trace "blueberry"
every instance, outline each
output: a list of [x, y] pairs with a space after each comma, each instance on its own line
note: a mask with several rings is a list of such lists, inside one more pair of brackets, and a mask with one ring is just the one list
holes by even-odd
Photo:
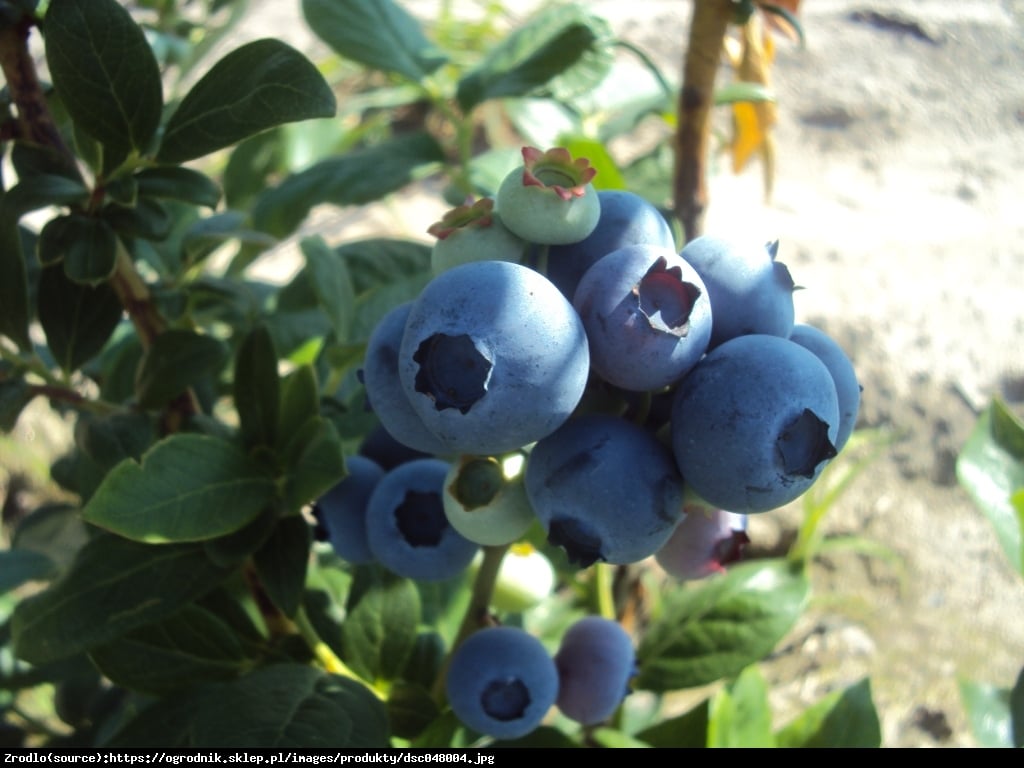
[[574, 243], [550, 246], [545, 275], [571, 300], [584, 273], [604, 255], [629, 245], [653, 245], [675, 250], [674, 237], [665, 217], [649, 202], [635, 193], [622, 190], [599, 190], [600, 214], [596, 228], [586, 238]]
[[629, 692], [629, 681], [637, 673], [637, 661], [631, 638], [618, 622], [597, 616], [587, 616], [574, 623], [565, 633], [554, 659], [559, 675], [559, 691], [556, 703], [561, 712], [572, 720], [587, 726], [596, 725], [610, 718]]
[[699, 579], [725, 571], [725, 566], [739, 560], [749, 539], [746, 530], [746, 517], [718, 509], [707, 509], [700, 505], [687, 506], [687, 513], [664, 546], [656, 554], [656, 561], [666, 572], [682, 580]]
[[[537, 605], [552, 594], [556, 581], [556, 575], [550, 560], [542, 553], [526, 542], [518, 542], [508, 548], [500, 565], [491, 600], [493, 610], [514, 613], [522, 612]], [[471, 564], [471, 569], [483, 560], [478, 556]]]
[[840, 412], [838, 429], [835, 444], [837, 451], [841, 451], [852, 433], [856, 422], [860, 404], [861, 390], [853, 364], [836, 341], [822, 330], [806, 324], [797, 324], [794, 328], [789, 338], [814, 353], [825, 364], [833, 378], [836, 388]]
[[595, 171], [584, 158], [573, 159], [565, 148], [555, 148], [544, 152], [528, 146], [522, 151], [524, 163], [506, 176], [495, 195], [496, 209], [506, 227], [525, 241], [537, 244], [564, 244], [578, 241], [588, 236], [597, 225], [600, 214], [600, 202], [596, 191], [590, 183]]
[[411, 309], [399, 353], [398, 372], [408, 399], [422, 422], [449, 452], [492, 456], [512, 451], [548, 435], [569, 417], [583, 394], [589, 371], [589, 356], [584, 329], [577, 313], [561, 293], [542, 275], [526, 266], [500, 261], [482, 261], [459, 265], [437, 276], [425, 287]]
[[466, 727], [483, 734], [502, 739], [515, 739], [526, 735], [539, 726], [556, 699], [558, 691], [558, 674], [554, 662], [540, 641], [522, 629], [504, 626], [481, 629], [470, 636], [453, 652], [446, 679], [447, 696], [454, 714]]
[[788, 337], [793, 327], [795, 314], [793, 299], [794, 283], [787, 268], [775, 259], [777, 243], [767, 245], [748, 239], [701, 236], [687, 243], [680, 254], [700, 275], [707, 289], [714, 316], [709, 347], [713, 348], [731, 338], [748, 334], [764, 334]]
[[368, 340], [362, 375], [368, 402], [388, 434], [405, 446], [428, 455], [440, 455], [446, 452], [445, 444], [426, 428], [410, 402], [398, 374], [399, 351], [409, 314], [412, 308], [412, 302], [407, 302], [392, 309], [380, 320]]
[[386, 471], [408, 461], [420, 458], [427, 458], [432, 455], [411, 448], [395, 439], [379, 422], [370, 431], [362, 440], [358, 448], [358, 454], [374, 461]]
[[634, 245], [615, 250], [599, 259], [580, 280], [573, 301], [587, 332], [592, 369], [609, 383], [627, 390], [649, 391], [663, 388], [680, 379], [705, 353], [712, 331], [712, 310], [704, 284], [695, 270], [672, 250], [653, 245]]
[[379, 563], [395, 573], [406, 578], [430, 581], [446, 580], [459, 574], [468, 566], [478, 549], [477, 545], [467, 540], [451, 527], [444, 513], [442, 498], [444, 482], [449, 468], [448, 462], [429, 458], [407, 462], [386, 473], [377, 484], [368, 502], [366, 523], [368, 546]]
[[793, 501], [811, 486], [826, 463], [834, 456], [839, 414], [836, 390], [827, 368], [812, 352], [786, 338], [757, 334], [733, 338], [712, 350], [679, 382], [671, 415], [671, 439], [676, 462], [688, 486], [709, 505], [744, 514], [767, 511]]
[[467, 539], [486, 546], [498, 546], [512, 543], [521, 538], [536, 520], [526, 495], [522, 474], [523, 456], [519, 452], [499, 459], [492, 457], [464, 456], [453, 462], [445, 482], [443, 501], [445, 513], [451, 525]]
[[435, 275], [460, 264], [480, 260], [499, 260], [520, 263], [528, 249], [528, 244], [505, 227], [500, 218], [493, 210], [494, 199], [484, 198], [473, 203], [460, 206], [447, 212], [444, 217], [429, 228], [428, 232], [438, 238], [431, 251], [431, 267]]
[[546, 529], [550, 543], [563, 547], [571, 561], [585, 567], [598, 560], [619, 564], [633, 563], [648, 557], [663, 545], [682, 516], [682, 481], [669, 450], [645, 429], [615, 416], [594, 413], [575, 416], [550, 436], [538, 442], [528, 456], [525, 486], [534, 511]]
[[377, 463], [362, 456], [355, 455], [346, 458], [347, 475], [314, 504], [314, 514], [318, 522], [326, 529], [328, 540], [339, 557], [354, 564], [365, 564], [375, 561], [367, 540], [366, 523], [366, 511], [370, 496], [385, 472]]

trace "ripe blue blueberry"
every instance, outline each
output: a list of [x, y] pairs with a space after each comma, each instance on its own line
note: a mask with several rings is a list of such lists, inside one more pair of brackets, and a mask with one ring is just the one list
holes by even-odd
[[369, 547], [378, 562], [395, 573], [406, 578], [428, 581], [446, 580], [459, 574], [468, 566], [479, 547], [458, 534], [450, 525], [444, 513], [442, 498], [444, 482], [449, 467], [448, 463], [438, 459], [428, 458], [407, 462], [386, 473], [378, 482], [367, 504], [366, 530]]
[[559, 691], [556, 703], [561, 712], [572, 720], [587, 726], [596, 725], [610, 718], [629, 692], [629, 681], [637, 673], [637, 663], [631, 637], [618, 622], [597, 616], [587, 616], [574, 623], [565, 633], [554, 659], [559, 675]]
[[850, 437], [855, 426], [860, 405], [861, 389], [853, 364], [836, 341], [822, 330], [806, 324], [796, 324], [790, 336], [790, 340], [808, 349], [821, 359], [831, 374], [836, 387], [840, 411], [837, 435], [835, 442], [837, 451], [841, 451]]
[[682, 516], [682, 481], [669, 450], [647, 431], [633, 423], [611, 415], [592, 413], [574, 417], [550, 436], [536, 443], [528, 458], [526, 474], [527, 493], [535, 513], [547, 531], [549, 542], [564, 548], [570, 561], [585, 567], [598, 560], [619, 564], [633, 563], [652, 555], [667, 539]]
[[388, 434], [400, 443], [424, 454], [439, 455], [446, 453], [446, 445], [426, 428], [411, 404], [398, 375], [399, 350], [405, 330], [407, 319], [412, 308], [412, 302], [407, 302], [392, 309], [382, 318], [374, 329], [368, 341], [362, 372], [362, 376], [368, 402]]
[[419, 458], [429, 458], [429, 454], [413, 449], [395, 439], [381, 424], [377, 423], [359, 444], [358, 454], [374, 461], [386, 471], [408, 461]]
[[712, 309], [704, 284], [695, 270], [672, 250], [653, 245], [635, 245], [622, 248], [605, 255], [588, 270], [579, 283], [573, 301], [587, 332], [592, 369], [605, 380], [623, 389], [642, 392], [663, 388], [680, 379], [705, 353], [712, 331]]
[[538, 727], [555, 701], [558, 691], [558, 674], [553, 660], [539, 640], [522, 629], [509, 626], [483, 628], [471, 635], [453, 652], [446, 679], [446, 693], [453, 712], [466, 727], [483, 734], [502, 739], [515, 739], [526, 735]]
[[318, 522], [326, 529], [328, 540], [339, 557], [354, 564], [365, 564], [375, 561], [367, 540], [366, 523], [366, 511], [370, 496], [385, 472], [377, 463], [365, 457], [357, 455], [346, 457], [347, 474], [343, 479], [317, 500], [313, 512]]
[[574, 243], [550, 246], [545, 274], [571, 301], [580, 280], [589, 267], [605, 255], [620, 248], [633, 245], [653, 245], [675, 250], [675, 241], [671, 230], [665, 218], [656, 207], [635, 193], [623, 190], [601, 190], [597, 193], [600, 204], [600, 216], [595, 230], [584, 239]]
[[571, 415], [585, 388], [589, 371], [589, 356], [584, 328], [574, 308], [544, 276], [525, 266], [501, 261], [482, 261], [459, 265], [435, 277], [422, 291], [409, 314], [399, 354], [398, 372], [407, 397], [424, 425], [450, 453], [496, 455], [510, 452], [550, 434]]
[[576, 242], [588, 236], [597, 225], [600, 214], [600, 202], [596, 191], [590, 183], [596, 172], [584, 158], [573, 159], [565, 148], [554, 148], [545, 152], [526, 146], [522, 151], [524, 163], [505, 177], [495, 195], [496, 209], [506, 227], [525, 241], [537, 244], [562, 244]]
[[834, 456], [839, 414], [836, 390], [827, 368], [812, 352], [786, 338], [757, 334], [733, 338], [712, 350], [679, 382], [671, 415], [671, 439], [676, 462], [688, 486], [709, 505], [745, 514], [767, 511], [791, 502], [811, 486], [824, 466]]
[[795, 322], [793, 295], [795, 285], [786, 266], [775, 259], [777, 243], [766, 245], [749, 239], [735, 239], [703, 235], [691, 241], [681, 250], [681, 255], [700, 275], [707, 289], [714, 315], [712, 332], [709, 347], [715, 347], [733, 337], [749, 334], [765, 334], [788, 337]]

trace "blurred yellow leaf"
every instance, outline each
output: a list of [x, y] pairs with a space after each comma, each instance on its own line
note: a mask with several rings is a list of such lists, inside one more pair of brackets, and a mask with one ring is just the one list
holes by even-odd
[[[771, 101], [756, 102], [738, 102], [732, 105], [733, 117], [733, 138], [730, 149], [734, 173], [739, 173], [756, 153], [763, 162], [765, 198], [770, 199], [774, 182], [774, 164], [775, 150], [772, 130], [777, 121], [776, 104]], [[770, 69], [774, 56], [774, 46], [771, 38], [764, 30], [758, 16], [754, 16], [742, 27], [740, 40], [727, 43], [726, 52], [738, 81], [757, 83], [766, 88], [770, 88]]]

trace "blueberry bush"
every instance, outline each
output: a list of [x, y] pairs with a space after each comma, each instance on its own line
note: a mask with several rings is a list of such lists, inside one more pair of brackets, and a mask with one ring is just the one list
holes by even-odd
[[[882, 738], [868, 679], [834, 692], [786, 724], [775, 723], [760, 666], [805, 610], [825, 502], [813, 507], [788, 554], [742, 562], [748, 517], [841, 486], [852, 470], [839, 455], [855, 423], [861, 389], [841, 349], [797, 324], [784, 244], [696, 236], [695, 219], [673, 214], [673, 142], [664, 142], [626, 165], [608, 147], [652, 117], [664, 130], [684, 123], [670, 81], [583, 3], [551, 3], [505, 32], [493, 2], [480, 22], [461, 21], [446, 8], [429, 27], [394, 0], [302, 0], [303, 19], [333, 54], [320, 63], [277, 39], [259, 39], [220, 53], [247, 4], [235, 1], [0, 0], [4, 170], [0, 210], [0, 428], [7, 434], [40, 402], [72, 427], [73, 443], [46, 471], [59, 490], [30, 505], [5, 504], [0, 576], [0, 739], [6, 745], [369, 747], [562, 746], [878, 746]], [[422, 238], [377, 237], [333, 245], [304, 226], [316, 206], [365, 206], [427, 179], [451, 208]], [[283, 285], [254, 277], [250, 268], [280, 243], [295, 244], [299, 268]], [[692, 48], [716, 6], [721, 29], [748, 23], [754, 2], [696, 2]], [[619, 75], [621, 53], [652, 73], [653, 90], [603, 87]], [[763, 104], [770, 96], [758, 82], [734, 83], [718, 103]], [[679, 693], [718, 683], [697, 706], [679, 707]], [[760, 9], [795, 21], [779, 4]], [[558, 136], [539, 137], [560, 115]]]

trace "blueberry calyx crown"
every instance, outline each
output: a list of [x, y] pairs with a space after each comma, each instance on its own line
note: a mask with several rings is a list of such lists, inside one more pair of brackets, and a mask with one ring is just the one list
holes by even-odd
[[568, 150], [562, 147], [556, 147], [543, 152], [536, 148], [527, 146], [522, 148], [524, 164], [522, 181], [524, 186], [536, 186], [551, 189], [562, 199], [567, 201], [574, 197], [581, 197], [585, 194], [587, 186], [596, 174], [596, 169], [590, 166], [589, 159], [579, 157], [574, 160]]
[[697, 286], [683, 280], [680, 267], [674, 266], [666, 269], [667, 260], [663, 257], [659, 257], [637, 284], [632, 288], [631, 295], [635, 298], [638, 312], [643, 315], [652, 329], [684, 338], [688, 333], [691, 310], [702, 292]]
[[521, 718], [524, 714], [531, 701], [528, 689], [519, 678], [509, 677], [490, 681], [481, 693], [481, 702], [483, 711], [490, 717], [503, 722], [508, 722]]
[[455, 336], [439, 333], [425, 339], [414, 354], [413, 360], [420, 365], [415, 378], [415, 390], [433, 399], [436, 410], [441, 411], [447, 408], [456, 408], [464, 415], [485, 395], [493, 366], [492, 362], [480, 352], [472, 338], [465, 334]]
[[829, 425], [809, 409], [804, 409], [801, 414], [782, 432], [776, 442], [782, 456], [785, 472], [790, 475], [798, 475], [809, 478], [813, 478], [819, 464], [836, 456], [837, 450], [828, 437]]
[[413, 547], [435, 547], [440, 544], [444, 531], [449, 525], [443, 509], [443, 503], [437, 493], [427, 493], [408, 491], [402, 502], [395, 510], [395, 515], [397, 526], [404, 539]]
[[440, 220], [434, 223], [427, 229], [428, 233], [442, 240], [461, 229], [490, 227], [493, 222], [494, 199], [490, 198], [483, 198], [474, 202], [469, 202], [451, 209], [444, 214]]

